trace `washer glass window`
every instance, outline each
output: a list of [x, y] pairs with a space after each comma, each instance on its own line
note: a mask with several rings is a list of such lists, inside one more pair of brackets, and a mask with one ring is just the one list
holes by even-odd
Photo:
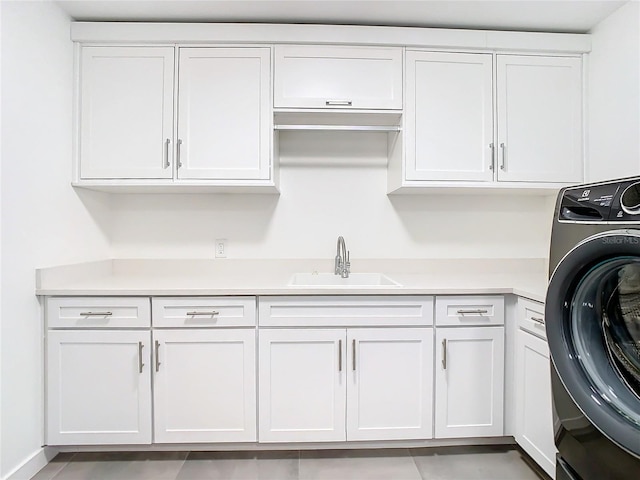
[[605, 402], [636, 428], [640, 428], [640, 414], [638, 407], [640, 400], [640, 259], [636, 257], [614, 257], [600, 262], [591, 268], [582, 278], [576, 288], [571, 300], [569, 328], [577, 359], [586, 375], [591, 381], [594, 400]]

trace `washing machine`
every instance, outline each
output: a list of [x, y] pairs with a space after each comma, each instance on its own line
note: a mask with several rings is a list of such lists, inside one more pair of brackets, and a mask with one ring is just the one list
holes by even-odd
[[640, 177], [569, 187], [560, 191], [556, 202], [550, 249], [550, 277], [545, 306], [546, 331], [552, 363], [551, 368], [555, 440], [558, 451], [556, 469], [556, 480], [640, 480]]

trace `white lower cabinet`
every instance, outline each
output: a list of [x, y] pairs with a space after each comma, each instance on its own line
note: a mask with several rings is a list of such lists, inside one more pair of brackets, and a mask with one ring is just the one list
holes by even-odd
[[435, 438], [481, 437], [498, 436], [504, 435], [504, 325], [504, 299], [500, 296], [481, 297], [436, 297], [435, 390]]
[[525, 299], [518, 299], [519, 323], [520, 327], [516, 334], [516, 373], [515, 377], [516, 399], [516, 441], [551, 477], [555, 479], [556, 449], [554, 441], [551, 384], [551, 366], [548, 346], [544, 336], [544, 306]]
[[233, 297], [158, 297], [152, 299], [154, 355], [154, 443], [245, 442], [256, 442], [256, 340], [255, 319], [256, 305], [255, 296]]
[[435, 433], [436, 438], [503, 436], [504, 354], [504, 327], [466, 327], [464, 328], [448, 328], [436, 330], [436, 383], [436, 404]]
[[432, 438], [432, 328], [318, 328], [304, 329], [289, 328], [285, 329], [264, 329], [260, 331], [260, 356], [259, 442], [307, 442], [361, 440], [425, 439]]
[[[443, 296], [435, 298], [428, 296], [343, 296], [289, 296], [257, 297], [52, 297], [47, 299], [46, 413], [48, 445], [170, 444], [189, 443], [271, 443], [418, 440], [503, 435], [504, 361], [504, 298], [500, 296]], [[524, 449], [529, 443], [547, 455], [549, 403], [548, 353], [536, 338], [521, 332], [517, 368], [523, 371], [517, 399], [522, 405], [517, 437]], [[535, 410], [541, 404], [546, 411]]]
[[209, 329], [154, 330], [154, 443], [206, 442], [248, 442], [256, 440], [256, 400], [255, 329]]
[[280, 330], [260, 330], [259, 335], [259, 382], [260, 386], [259, 401], [259, 442], [271, 442], [342, 441], [346, 439], [344, 430], [346, 381], [345, 377], [346, 347], [344, 329], [284, 329]]
[[394, 328], [372, 329], [347, 329], [348, 364], [347, 399], [347, 440], [371, 440], [426, 439], [432, 438], [433, 352], [433, 328]]
[[[47, 298], [47, 445], [87, 445], [219, 442], [256, 442], [256, 362], [255, 297], [152, 298], [144, 297]], [[151, 327], [151, 304], [153, 304], [153, 333]]]
[[149, 331], [49, 330], [47, 339], [47, 445], [56, 445], [147, 444], [151, 443], [151, 340]]

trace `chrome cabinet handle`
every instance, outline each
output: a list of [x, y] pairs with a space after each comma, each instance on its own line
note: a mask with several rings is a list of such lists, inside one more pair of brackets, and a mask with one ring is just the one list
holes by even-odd
[[181, 147], [182, 143], [183, 143], [181, 139], [178, 139], [177, 148], [177, 164], [178, 168], [181, 168], [182, 167], [181, 156]]
[[544, 319], [539, 317], [530, 317], [531, 319], [532, 320], [539, 324], [544, 325], [545, 323]]
[[352, 370], [355, 371], [356, 369], [356, 341], [354, 338], [352, 341]]
[[350, 100], [327, 100], [325, 103], [326, 106], [352, 106], [352, 101]]
[[169, 167], [170, 166], [169, 155], [169, 150], [170, 140], [168, 137], [165, 141], [165, 162], [164, 167], [165, 169]]
[[111, 316], [114, 314], [110, 311], [100, 312], [94, 312], [90, 311], [88, 312], [82, 312], [81, 311], [80, 316], [87, 317], [91, 317], [98, 316], [102, 317]]
[[441, 361], [443, 369], [446, 370], [447, 366], [447, 342], [446, 338], [442, 340], [442, 359]]
[[500, 143], [500, 147], [502, 152], [502, 160], [500, 165], [500, 169], [503, 170], [505, 170], [506, 158], [506, 148], [505, 143]]
[[340, 373], [342, 370], [342, 340], [339, 340], [338, 347], [339, 345], [338, 358], [338, 369]]
[[155, 340], [155, 371], [158, 372], [159, 370], [160, 363], [159, 358], [159, 352], [160, 344], [158, 340]]
[[138, 342], [138, 357], [139, 369], [139, 373], [142, 373], [144, 365], [142, 357], [142, 351], [144, 347], [143, 343], [142, 342]]
[[461, 310], [457, 310], [458, 315], [473, 314], [480, 315], [487, 314], [489, 310], [483, 309], [471, 309], [467, 310], [459, 309]]
[[489, 170], [492, 171], [494, 170], [495, 162], [495, 147], [493, 142], [489, 144], [489, 148], [491, 149], [491, 163], [489, 167]]
[[219, 313], [218, 311], [192, 311], [190, 312], [186, 312], [187, 317], [188, 316], [208, 316], [212, 317], [220, 314]]

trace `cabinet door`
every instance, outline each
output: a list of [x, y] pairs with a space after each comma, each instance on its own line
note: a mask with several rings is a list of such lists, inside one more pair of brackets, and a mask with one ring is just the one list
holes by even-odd
[[510, 181], [555, 182], [579, 182], [583, 180], [582, 127], [582, 91], [581, 58], [497, 55], [497, 93], [499, 180]]
[[255, 329], [204, 330], [193, 329], [189, 330], [154, 330], [154, 442], [159, 443], [204, 442], [248, 442], [256, 440], [256, 377], [255, 354]]
[[452, 180], [489, 181], [493, 179], [493, 121], [492, 56], [487, 54], [436, 53], [408, 51], [406, 55], [407, 88], [406, 97], [406, 129], [405, 176], [407, 180]]
[[348, 329], [347, 342], [347, 436], [347, 440], [372, 440], [427, 439], [432, 438], [433, 335], [432, 328], [386, 328], [382, 329]]
[[86, 330], [66, 331], [50, 330], [47, 339], [47, 444], [53, 445], [151, 444], [151, 356], [150, 333], [146, 331], [104, 331]]
[[300, 46], [278, 45], [275, 49], [274, 107], [307, 108], [397, 109], [402, 109], [402, 48], [396, 48], [339, 46]]
[[172, 178], [172, 158], [170, 144], [173, 134], [173, 93], [174, 49], [170, 47], [83, 47], [81, 55], [80, 94], [80, 142], [79, 151], [80, 179], [161, 179]]
[[272, 330], [262, 329], [259, 334], [259, 442], [297, 442], [342, 441], [346, 439], [345, 429], [346, 375], [346, 337], [344, 329], [292, 329]]
[[503, 436], [504, 360], [504, 327], [470, 327], [458, 328], [436, 328], [436, 374], [435, 437], [440, 438]]
[[271, 118], [270, 113], [270, 48], [180, 48], [179, 53], [178, 138], [178, 179], [234, 180], [270, 179]]
[[516, 348], [516, 439], [518, 443], [551, 477], [555, 479], [555, 463], [556, 449], [554, 441], [550, 369], [551, 367], [547, 343], [543, 340], [522, 330], [518, 330]]

